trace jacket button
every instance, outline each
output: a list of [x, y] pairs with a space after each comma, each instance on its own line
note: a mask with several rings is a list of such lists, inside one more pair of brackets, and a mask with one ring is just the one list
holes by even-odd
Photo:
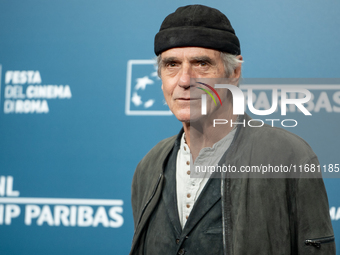
[[178, 239], [176, 239], [176, 244], [179, 244], [180, 240]]
[[184, 249], [180, 249], [178, 253], [178, 255], [184, 255], [185, 254], [185, 250]]

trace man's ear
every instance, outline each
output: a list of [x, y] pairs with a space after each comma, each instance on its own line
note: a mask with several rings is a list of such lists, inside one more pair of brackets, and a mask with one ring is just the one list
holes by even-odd
[[[242, 63], [238, 63], [238, 65], [236, 69], [234, 71], [234, 78], [240, 78], [241, 76]], [[238, 54], [237, 59], [242, 61], [243, 59], [243, 58], [240, 54], [239, 56]]]
[[163, 92], [163, 82], [161, 88], [162, 90]]

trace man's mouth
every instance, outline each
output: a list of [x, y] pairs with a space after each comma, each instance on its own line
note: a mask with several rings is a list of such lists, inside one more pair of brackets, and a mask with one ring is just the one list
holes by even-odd
[[180, 100], [189, 101], [194, 100], [198, 100], [201, 98], [191, 98], [181, 97], [183, 98], [178, 98], [175, 100]]

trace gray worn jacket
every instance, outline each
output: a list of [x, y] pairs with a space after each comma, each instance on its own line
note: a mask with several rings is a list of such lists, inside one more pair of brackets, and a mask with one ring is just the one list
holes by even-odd
[[[253, 255], [278, 254], [286, 255], [291, 254], [307, 255], [314, 254], [335, 254], [335, 248], [333, 232], [330, 219], [328, 201], [322, 178], [228, 178], [228, 173], [226, 177], [221, 179], [221, 193], [224, 254], [232, 255], [255, 254]], [[319, 164], [316, 156], [307, 143], [299, 137], [282, 129], [265, 126], [258, 128], [239, 126], [233, 142], [222, 158], [219, 164], [234, 165], [239, 170], [241, 166], [264, 165], [292, 165]], [[164, 178], [163, 174], [165, 162], [174, 145], [176, 135], [160, 142], [144, 157], [138, 165], [133, 178], [132, 189], [132, 203], [135, 231], [130, 254], [143, 254], [145, 237], [148, 221], [161, 196]], [[250, 118], [245, 114], [246, 124]]]

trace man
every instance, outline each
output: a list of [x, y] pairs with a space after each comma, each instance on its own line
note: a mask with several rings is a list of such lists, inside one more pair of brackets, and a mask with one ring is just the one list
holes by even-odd
[[155, 39], [155, 52], [158, 57], [159, 70], [165, 99], [171, 111], [184, 125], [179, 135], [161, 141], [139, 163], [133, 178], [132, 189], [132, 204], [135, 226], [135, 231], [130, 254], [227, 254], [231, 255], [252, 254], [335, 254], [334, 238], [328, 210], [328, 202], [322, 178], [231, 178], [225, 174], [213, 176], [218, 178], [190, 178], [190, 165], [220, 165], [228, 164], [239, 168], [243, 165], [288, 165], [319, 164], [315, 155], [309, 146], [300, 138], [284, 130], [265, 126], [257, 128], [241, 125], [237, 125], [215, 129], [211, 126], [211, 120], [224, 114], [234, 123], [246, 123], [251, 119], [246, 115], [233, 115], [231, 95], [224, 90], [218, 90], [221, 100], [220, 106], [209, 101], [206, 115], [202, 116], [197, 109], [201, 109], [203, 86], [211, 88], [209, 81], [222, 81], [227, 78], [229, 83], [237, 87], [241, 72], [242, 59], [239, 41], [227, 17], [216, 9], [200, 5], [183, 6], [165, 18]]

